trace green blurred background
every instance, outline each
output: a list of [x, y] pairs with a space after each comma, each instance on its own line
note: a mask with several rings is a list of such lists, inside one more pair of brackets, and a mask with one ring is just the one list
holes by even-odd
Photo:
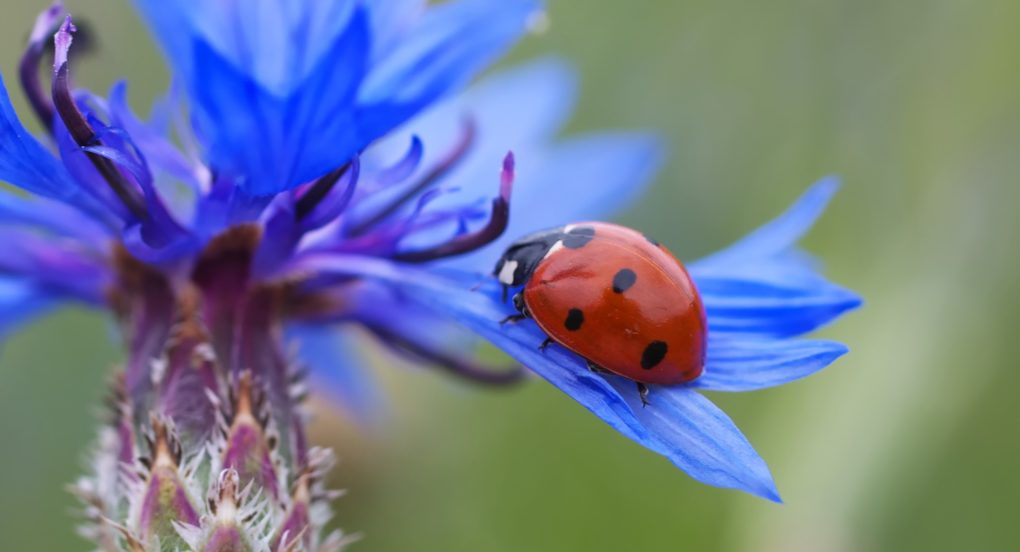
[[[341, 526], [366, 535], [355, 551], [675, 550], [1014, 550], [1020, 540], [1020, 442], [1016, 395], [1020, 382], [1013, 331], [1020, 306], [1020, 257], [1017, 253], [1020, 158], [1020, 4], [1012, 0], [670, 1], [552, 1], [548, 31], [525, 40], [510, 62], [546, 53], [562, 54], [579, 64], [583, 91], [570, 131], [617, 127], [658, 128], [670, 141], [669, 162], [650, 194], [620, 219], [656, 235], [690, 259], [722, 246], [784, 209], [809, 183], [830, 172], [843, 176], [844, 190], [804, 245], [824, 259], [829, 277], [863, 293], [867, 306], [820, 334], [849, 343], [853, 353], [822, 374], [785, 387], [749, 394], [715, 396], [770, 464], [786, 504], [780, 507], [742, 494], [701, 486], [653, 454], [618, 435], [541, 380], [507, 392], [484, 392], [388, 362], [378, 370], [388, 389], [389, 416], [375, 432], [358, 432], [322, 411], [315, 435], [335, 446], [342, 459], [335, 483], [350, 490], [336, 505]], [[21, 332], [0, 352], [0, 550], [86, 550], [71, 528], [74, 502], [62, 488], [76, 477], [95, 429], [105, 382], [118, 357], [106, 319], [91, 313], [64, 312]], [[67, 2], [98, 31], [97, 52], [77, 66], [81, 82], [102, 91], [119, 76], [128, 76], [142, 107], [168, 80], [157, 52], [124, 0], [97, 2]], [[6, 2], [0, 28], [0, 69], [13, 82], [17, 58], [40, 2]], [[26, 114], [23, 98], [13, 90], [17, 107]]]

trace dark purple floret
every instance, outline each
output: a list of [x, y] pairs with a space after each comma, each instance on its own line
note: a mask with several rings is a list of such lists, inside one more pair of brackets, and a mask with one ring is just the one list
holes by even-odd
[[53, 31], [64, 14], [64, 10], [62, 4], [54, 4], [40, 14], [37, 18], [26, 49], [19, 63], [19, 75], [22, 87], [31, 106], [40, 122], [52, 133], [53, 120], [55, 111], [50, 96], [46, 94], [39, 78], [39, 67]]
[[[349, 230], [349, 235], [354, 237], [362, 235], [372, 228], [394, 215], [404, 207], [433, 187], [445, 176], [462, 163], [475, 141], [477, 131], [475, 122], [470, 118], [465, 121], [460, 138], [451, 150], [414, 185], [391, 201], [377, 212], [354, 224]], [[389, 174], [385, 175], [385, 182], [392, 184], [397, 184], [409, 176], [411, 172], [401, 173], [405, 162], [402, 161], [393, 167]], [[414, 160], [415, 166], [420, 158], [421, 143], [416, 137], [407, 158]]]
[[56, 49], [52, 87], [53, 104], [59, 117], [78, 146], [86, 150], [86, 155], [109, 185], [116, 195], [134, 216], [140, 220], [145, 220], [149, 215], [144, 201], [136, 186], [130, 183], [110, 159], [86, 148], [103, 146], [96, 133], [79, 109], [72, 95], [69, 79], [69, 70], [67, 54], [72, 42], [72, 34], [76, 29], [68, 16], [55, 38]]
[[501, 178], [500, 195], [492, 201], [492, 211], [489, 221], [486, 226], [476, 232], [460, 235], [446, 242], [427, 249], [399, 253], [394, 256], [395, 260], [418, 263], [464, 254], [481, 248], [491, 243], [501, 236], [506, 229], [509, 222], [510, 208], [510, 199], [512, 188], [514, 172], [514, 158], [512, 153], [508, 153], [504, 160]]
[[[329, 194], [337, 183], [351, 168], [351, 163], [347, 163], [319, 179], [300, 195], [295, 205], [295, 216], [298, 221], [306, 218]], [[340, 199], [336, 201], [336, 205], [329, 210], [338, 216], [349, 202], [354, 193], [356, 178], [348, 179], [348, 183], [343, 192]]]

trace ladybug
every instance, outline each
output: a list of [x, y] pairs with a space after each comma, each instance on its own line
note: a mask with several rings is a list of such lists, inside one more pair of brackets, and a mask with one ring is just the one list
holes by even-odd
[[519, 311], [502, 322], [515, 322], [528, 318], [534, 320], [547, 336], [540, 349], [556, 343], [584, 358], [591, 370], [613, 373], [637, 382], [643, 404], [647, 404], [648, 384], [672, 385], [691, 381], [702, 373], [705, 359], [707, 328], [706, 316], [699, 293], [683, 265], [666, 248], [639, 232], [622, 226], [601, 222], [583, 222], [539, 232], [523, 238], [510, 245], [497, 263], [493, 274], [502, 285], [504, 302], [510, 289], [521, 288], [513, 297], [513, 305]]

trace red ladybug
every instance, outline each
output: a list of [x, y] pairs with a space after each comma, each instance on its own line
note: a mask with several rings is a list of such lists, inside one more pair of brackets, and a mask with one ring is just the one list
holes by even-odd
[[632, 229], [603, 222], [583, 222], [536, 233], [519, 240], [509, 247], [497, 263], [494, 274], [503, 286], [504, 299], [509, 288], [524, 287], [513, 298], [513, 303], [520, 313], [505, 320], [533, 319], [548, 337], [542, 348], [554, 342], [583, 357], [591, 369], [608, 371], [637, 382], [643, 402], [648, 394], [644, 384], [681, 384], [697, 378], [703, 372], [707, 331], [705, 311], [697, 289], [683, 266], [669, 251], [650, 238]]

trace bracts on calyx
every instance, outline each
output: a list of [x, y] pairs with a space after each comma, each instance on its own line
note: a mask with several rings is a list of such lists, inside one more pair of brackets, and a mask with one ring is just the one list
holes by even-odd
[[183, 283], [174, 283], [167, 276], [121, 252], [117, 259], [119, 282], [109, 296], [120, 321], [129, 353], [124, 371], [117, 377], [110, 401], [111, 419], [101, 430], [88, 474], [71, 487], [84, 503], [86, 521], [80, 532], [104, 551], [195, 550], [205, 552], [327, 552], [340, 550], [349, 539], [337, 531], [324, 535], [324, 527], [331, 516], [329, 502], [340, 494], [325, 490], [324, 477], [334, 463], [332, 451], [308, 446], [304, 434], [303, 387], [300, 376], [283, 354], [279, 324], [283, 293], [272, 287], [250, 284], [250, 266], [258, 234], [251, 229], [238, 229], [213, 241]]

